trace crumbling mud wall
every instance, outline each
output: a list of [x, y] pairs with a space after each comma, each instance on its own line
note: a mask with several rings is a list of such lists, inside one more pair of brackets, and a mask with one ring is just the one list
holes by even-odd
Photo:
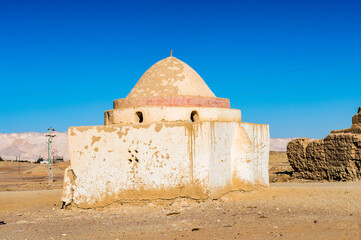
[[295, 139], [289, 142], [287, 148], [287, 153], [288, 159], [295, 172], [296, 177], [315, 180], [342, 181], [349, 181], [361, 179], [361, 107], [360, 107], [357, 114], [352, 119], [352, 126], [348, 129], [333, 131], [324, 139], [311, 141], [310, 139], [304, 138]]

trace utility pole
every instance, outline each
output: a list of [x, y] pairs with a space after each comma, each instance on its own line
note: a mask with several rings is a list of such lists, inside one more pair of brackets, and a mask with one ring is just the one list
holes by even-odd
[[48, 137], [48, 180], [49, 182], [53, 182], [53, 155], [52, 142], [52, 138], [56, 136], [56, 135], [52, 133], [56, 130], [51, 127], [47, 129], [49, 130], [49, 134], [45, 135]]

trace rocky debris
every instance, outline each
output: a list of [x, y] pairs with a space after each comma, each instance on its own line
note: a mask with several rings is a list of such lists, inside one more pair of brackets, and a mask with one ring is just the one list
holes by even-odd
[[319, 140], [312, 140], [305, 138], [294, 139], [287, 144], [287, 156], [290, 163], [295, 172], [295, 176], [308, 179], [317, 180], [340, 181], [351, 181], [361, 179], [361, 107], [360, 107], [357, 114], [352, 119], [352, 126], [348, 129], [333, 131], [326, 138]]

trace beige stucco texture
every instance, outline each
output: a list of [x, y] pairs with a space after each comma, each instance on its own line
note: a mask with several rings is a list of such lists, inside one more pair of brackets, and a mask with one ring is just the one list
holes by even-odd
[[109, 110], [105, 112], [105, 125], [112, 124], [124, 124], [139, 123], [139, 117], [136, 113], [141, 111], [143, 118], [143, 123], [162, 122], [166, 122], [183, 121], [187, 122], [191, 121], [192, 111], [198, 122], [199, 121], [223, 121], [227, 122], [232, 121], [241, 122], [241, 111], [237, 109], [216, 108], [204, 107], [149, 107], [145, 106], [143, 107], [133, 108], [115, 109]]
[[[241, 111], [237, 109], [230, 109], [223, 99], [216, 98], [200, 76], [186, 64], [172, 56], [155, 64], [143, 75], [127, 98], [142, 99], [137, 105], [121, 105], [105, 112], [105, 124], [101, 126], [75, 127], [68, 128], [69, 153], [71, 164], [65, 173], [62, 201], [66, 204], [71, 203], [84, 208], [102, 206], [115, 202], [149, 201], [154, 199], [173, 199], [179, 197], [189, 197], [197, 199], [216, 199], [229, 191], [240, 190], [257, 185], [268, 186], [269, 125], [245, 123], [241, 121]], [[164, 106], [158, 105], [165, 102]]]
[[128, 95], [127, 98], [161, 97], [172, 96], [193, 96], [216, 97], [204, 81], [198, 74], [198, 73], [185, 63], [174, 57], [168, 57], [158, 62], [146, 71]]

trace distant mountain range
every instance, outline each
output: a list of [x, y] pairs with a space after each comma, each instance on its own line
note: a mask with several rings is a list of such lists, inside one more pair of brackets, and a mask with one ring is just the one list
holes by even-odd
[[[20, 160], [26, 160], [34, 162], [41, 157], [47, 160], [48, 152], [48, 147], [47, 142], [48, 138], [46, 137], [47, 133], [26, 132], [28, 133], [22, 133], [0, 134], [0, 156], [5, 160], [15, 160], [20, 158]], [[65, 161], [69, 160], [67, 138], [67, 132], [55, 132], [56, 137], [53, 138], [53, 146], [54, 156], [62, 157]], [[286, 152], [287, 143], [293, 138], [272, 138], [270, 144], [270, 151], [277, 151]]]
[[287, 148], [287, 146], [288, 142], [295, 138], [271, 138], [270, 145], [270, 151], [285, 152], [286, 152]]
[[[26, 160], [34, 162], [41, 157], [47, 160], [48, 152], [48, 143], [47, 145], [48, 138], [46, 137], [47, 133], [26, 132], [28, 133], [22, 133], [0, 134], [0, 156], [5, 160], [15, 160], [20, 158], [20, 160]], [[65, 161], [69, 160], [67, 138], [67, 132], [53, 132], [57, 136], [53, 138], [53, 148], [54, 156], [58, 156], [62, 157]]]

